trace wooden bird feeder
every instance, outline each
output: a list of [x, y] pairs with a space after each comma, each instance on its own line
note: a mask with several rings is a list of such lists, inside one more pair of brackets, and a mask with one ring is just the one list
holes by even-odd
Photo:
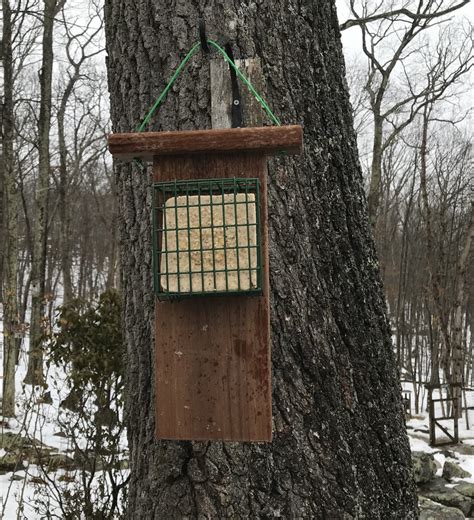
[[113, 134], [108, 138], [110, 152], [118, 159], [153, 160], [153, 265], [156, 300], [155, 309], [156, 328], [155, 341], [156, 369], [156, 436], [161, 439], [196, 440], [271, 441], [272, 432], [267, 197], [267, 156], [280, 153], [294, 154], [302, 151], [302, 128], [298, 126], [282, 126], [189, 131]]

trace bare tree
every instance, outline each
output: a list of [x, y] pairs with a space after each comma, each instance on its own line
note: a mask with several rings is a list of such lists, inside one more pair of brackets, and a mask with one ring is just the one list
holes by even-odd
[[69, 29], [65, 18], [67, 14], [63, 11], [63, 19], [67, 40], [65, 48], [66, 55], [70, 66], [67, 72], [67, 80], [61, 97], [57, 115], [59, 156], [60, 161], [59, 170], [60, 177], [59, 188], [59, 208], [61, 227], [60, 235], [61, 267], [63, 281], [64, 303], [70, 301], [73, 295], [71, 275], [71, 248], [69, 240], [70, 232], [70, 215], [68, 211], [68, 149], [65, 130], [65, 119], [67, 106], [76, 85], [84, 74], [83, 67], [93, 57], [100, 53], [103, 49], [95, 49], [88, 51], [89, 47], [93, 46], [97, 37], [102, 32], [102, 21], [99, 10], [96, 15], [89, 18], [86, 25], [78, 30], [74, 27]]
[[15, 385], [16, 337], [18, 321], [18, 266], [17, 262], [18, 250], [18, 197], [15, 178], [13, 146], [14, 138], [13, 103], [13, 68], [12, 45], [12, 20], [11, 9], [9, 0], [2, 0], [3, 30], [2, 35], [3, 57], [3, 99], [2, 122], [2, 166], [5, 190], [5, 209], [6, 223], [4, 236], [5, 252], [5, 277], [0, 280], [3, 284], [3, 309], [4, 313], [3, 328], [3, 389], [2, 412], [4, 417], [13, 417], [15, 413]]
[[66, 0], [45, 0], [43, 16], [42, 63], [40, 74], [40, 110], [38, 122], [38, 178], [35, 193], [35, 205], [36, 211], [33, 230], [33, 250], [31, 272], [32, 305], [31, 310], [30, 345], [28, 370], [24, 380], [25, 384], [43, 384], [42, 324], [44, 317], [44, 304], [47, 234], [47, 202], [50, 174], [50, 136], [52, 97], [53, 51], [53, 33], [55, 18], [64, 4]]
[[[441, 100], [449, 90], [472, 66], [472, 29], [469, 30], [458, 48], [454, 49], [457, 38], [453, 38], [449, 31], [444, 31], [439, 39], [445, 45], [442, 50], [438, 44], [437, 60], [425, 60], [426, 56], [421, 55], [423, 44], [420, 40], [420, 35], [428, 29], [442, 22], [448, 15], [466, 5], [468, 0], [447, 3], [441, 0], [415, 1], [405, 2], [403, 8], [395, 9], [393, 2], [380, 2], [371, 10], [368, 2], [362, 1], [350, 0], [350, 10], [354, 18], [342, 24], [341, 28], [346, 29], [355, 25], [359, 26], [361, 30], [363, 51], [368, 60], [368, 71], [365, 86], [373, 119], [372, 146], [372, 159], [368, 194], [369, 216], [372, 225], [375, 229], [380, 203], [383, 153], [404, 129], [414, 121], [417, 115], [423, 111], [427, 94]], [[414, 75], [412, 67], [408, 67], [408, 62], [412, 57], [425, 62], [426, 70]], [[394, 93], [400, 89], [400, 78], [397, 82], [394, 78], [397, 70], [402, 70], [405, 81], [401, 96]], [[393, 42], [393, 47], [387, 52], [388, 41]], [[427, 81], [423, 82], [423, 77], [428, 77]]]
[[[448, 15], [466, 5], [471, 1], [469, 0], [463, 0], [460, 2], [451, 2], [448, 7], [444, 7], [445, 2], [442, 0], [433, 1], [429, 9], [421, 10], [422, 2], [415, 2], [414, 9], [412, 7], [414, 2], [406, 2], [402, 7], [396, 8], [396, 2], [383, 3], [379, 3], [373, 12], [368, 11], [368, 3], [364, 1], [364, 16], [360, 16], [353, 12], [356, 18], [347, 20], [340, 25], [341, 32], [354, 26], [360, 26], [372, 22], [383, 20], [401, 20], [407, 23], [443, 17]], [[355, 0], [350, 0], [351, 9], [355, 7]]]

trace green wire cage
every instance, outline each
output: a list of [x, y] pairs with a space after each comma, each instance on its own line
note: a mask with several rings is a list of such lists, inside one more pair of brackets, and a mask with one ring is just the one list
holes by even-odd
[[161, 182], [153, 184], [153, 263], [155, 293], [161, 299], [217, 294], [262, 294], [262, 275], [259, 180], [255, 178], [229, 178]]

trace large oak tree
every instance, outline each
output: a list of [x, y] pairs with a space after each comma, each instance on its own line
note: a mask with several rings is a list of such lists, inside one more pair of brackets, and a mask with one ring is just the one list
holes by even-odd
[[[111, 110], [114, 132], [133, 131], [186, 51], [197, 38], [198, 17], [205, 16], [209, 36], [232, 38], [238, 56], [261, 58], [269, 102], [284, 122], [303, 124], [305, 135], [305, 152], [303, 157], [272, 159], [269, 170], [269, 202], [271, 271], [274, 441], [270, 444], [163, 442], [154, 439], [154, 302], [151, 266], [150, 177], [132, 165], [115, 164], [121, 212], [122, 261], [126, 335], [128, 347], [128, 415], [131, 467], [129, 518], [164, 518], [348, 518], [417, 518], [416, 494], [412, 479], [409, 444], [405, 432], [401, 400], [379, 272], [369, 225], [350, 107], [344, 76], [344, 65], [334, 1], [278, 0], [253, 2], [222, 0], [211, 2], [106, 0], [106, 27]], [[219, 57], [198, 55], [148, 129], [153, 130], [177, 130], [210, 127], [209, 60]]]

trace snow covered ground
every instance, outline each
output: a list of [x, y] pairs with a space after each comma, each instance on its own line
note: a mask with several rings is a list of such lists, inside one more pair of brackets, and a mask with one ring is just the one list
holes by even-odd
[[[72, 457], [73, 449], [71, 440], [61, 435], [61, 428], [58, 422], [59, 405], [68, 393], [65, 383], [65, 373], [51, 367], [47, 375], [48, 389], [51, 395], [52, 403], [48, 404], [44, 402], [42, 389], [23, 385], [23, 381], [26, 371], [27, 361], [28, 339], [25, 338], [20, 355], [20, 362], [16, 372], [17, 406], [17, 418], [6, 422], [0, 418], [0, 440], [6, 434], [11, 433], [37, 440], [55, 452]], [[19, 467], [14, 471], [0, 472], [0, 519], [9, 520], [19, 519], [38, 520], [45, 517], [35, 512], [35, 506], [41, 493], [43, 476], [41, 469], [27, 460], [22, 460], [23, 467]], [[437, 473], [439, 477], [446, 458], [445, 448], [433, 448], [429, 447], [428, 420], [425, 394], [424, 401], [420, 401], [420, 413], [406, 421], [412, 451], [420, 451], [433, 454], [440, 467]], [[458, 447], [446, 446], [448, 450], [456, 453], [456, 462], [473, 476], [462, 480], [474, 483], [474, 409], [468, 419], [472, 429], [468, 429], [465, 417], [459, 421], [459, 435], [462, 442]], [[74, 477], [74, 471], [58, 470], [49, 474], [53, 480]], [[2, 324], [0, 319], [0, 363], [3, 363], [2, 357], [3, 347]], [[474, 406], [474, 391], [467, 394], [469, 406]], [[0, 461], [6, 453], [0, 443]], [[121, 445], [126, 454], [126, 438]], [[128, 470], [120, 470], [124, 478], [128, 474]], [[404, 388], [411, 389], [410, 385], [405, 383]], [[63, 518], [57, 510], [58, 518]], [[414, 406], [412, 401], [412, 415]]]
[[[11, 441], [15, 434], [24, 440], [29, 440], [33, 444], [38, 441], [40, 450], [44, 449], [47, 453], [65, 460], [72, 460], [74, 453], [74, 446], [71, 440], [64, 436], [58, 418], [60, 404], [70, 392], [65, 383], [66, 374], [52, 365], [46, 375], [48, 386], [46, 390], [50, 394], [51, 402], [45, 402], [44, 389], [23, 384], [27, 366], [28, 337], [24, 339], [16, 372], [16, 409], [17, 417], [13, 419], [4, 419], [0, 414], [0, 462], [7, 453], [2, 446]], [[54, 484], [62, 483], [61, 487], [69, 486], [63, 482], [80, 478], [81, 471], [58, 469], [46, 475], [38, 466], [25, 459], [17, 467], [14, 471], [0, 471], [0, 520], [12, 520], [16, 519], [37, 520], [46, 518], [35, 511], [38, 502], [50, 493], [53, 502], [50, 506], [51, 513], [58, 515], [50, 518], [64, 518], [54, 502]], [[3, 338], [2, 321], [0, 318], [0, 366], [3, 366]], [[127, 457], [127, 445], [125, 436], [122, 437], [121, 446], [123, 458]], [[125, 479], [128, 474], [128, 469], [118, 469], [119, 479]], [[96, 472], [96, 481], [102, 473]], [[2, 394], [2, 387], [0, 383], [0, 398]], [[77, 442], [81, 445], [81, 438]], [[2, 312], [0, 304], [0, 317]]]
[[[51, 392], [55, 397], [52, 404], [43, 404], [41, 396], [43, 390], [23, 385], [22, 382], [26, 373], [26, 354], [27, 344], [22, 349], [19, 365], [16, 374], [17, 404], [17, 418], [2, 421], [0, 428], [0, 433], [2, 437], [6, 434], [11, 433], [38, 440], [43, 444], [56, 450], [61, 453], [66, 453], [71, 447], [67, 439], [56, 435], [58, 428], [56, 421], [58, 408], [61, 397], [58, 392]], [[41, 470], [24, 459], [23, 463], [24, 469], [0, 474], [0, 512], [5, 520], [20, 518], [35, 519], [40, 517], [35, 515], [32, 509], [34, 490], [31, 481], [41, 477]], [[6, 454], [5, 450], [1, 448], [0, 456]], [[60, 380], [62, 374], [56, 374], [56, 378]], [[50, 374], [48, 379], [52, 380], [54, 376]], [[62, 474], [58, 472], [58, 477]]]
[[[420, 390], [419, 410], [417, 416], [414, 407], [413, 397], [412, 399], [411, 410], [412, 417], [407, 420], [407, 430], [409, 435], [412, 451], [421, 451], [429, 453], [435, 453], [435, 459], [442, 464], [444, 463], [443, 456], [437, 453], [445, 448], [456, 452], [454, 445], [442, 446], [433, 448], [429, 446], [429, 422], [427, 408], [427, 393], [424, 388]], [[460, 465], [474, 476], [474, 391], [468, 390], [462, 396], [463, 406], [468, 408], [466, 417], [466, 410], [463, 410], [462, 417], [458, 421], [458, 432], [460, 443], [457, 452], [460, 453], [459, 458]], [[435, 406], [435, 412], [437, 417], [443, 416], [443, 403], [446, 407], [446, 403], [437, 402]], [[440, 442], [449, 441], [448, 437], [438, 428], [436, 430], [436, 437]], [[453, 435], [453, 420], [440, 421], [444, 427]], [[403, 383], [401, 387], [405, 390], [412, 390], [411, 383]], [[433, 392], [433, 400], [442, 397], [439, 390]], [[443, 397], [446, 397], [446, 390], [443, 389]], [[468, 454], [472, 451], [473, 455]]]
[[[429, 444], [428, 423], [428, 417], [421, 419], [412, 419], [407, 422], [408, 432], [411, 450], [419, 452], [432, 453], [435, 459], [439, 464], [436, 476], [441, 476], [443, 467], [447, 457], [442, 453], [448, 450], [456, 454], [456, 463], [460, 465], [462, 469], [468, 471], [472, 476], [461, 480], [474, 484], [474, 429], [466, 430], [464, 420], [459, 421], [459, 435], [462, 442], [458, 445], [449, 445], [437, 447], [431, 447]], [[420, 430], [427, 431], [424, 433]]]

